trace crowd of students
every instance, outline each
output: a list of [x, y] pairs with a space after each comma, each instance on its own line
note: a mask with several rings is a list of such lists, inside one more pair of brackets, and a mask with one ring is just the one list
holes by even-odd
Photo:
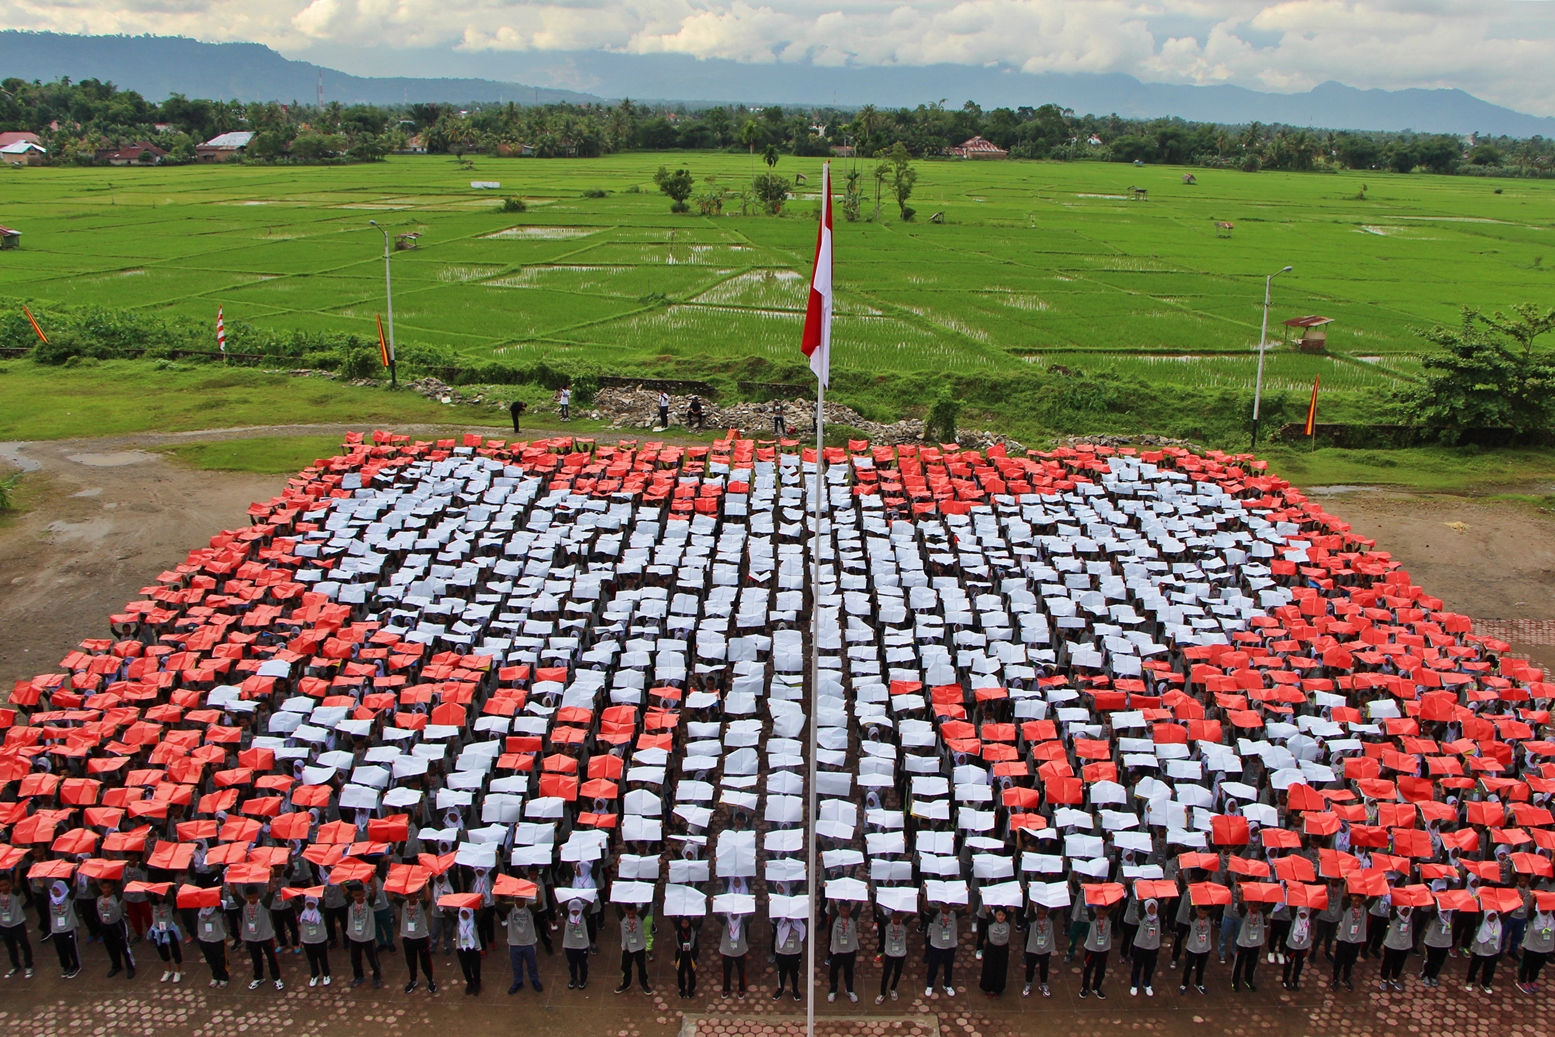
[[[813, 450], [735, 438], [696, 448], [571, 440], [420, 443], [381, 433], [305, 470], [240, 529], [210, 539], [52, 672], [17, 684], [0, 716], [0, 923], [15, 974], [33, 975], [31, 927], [53, 945], [66, 978], [80, 973], [82, 944], [101, 942], [113, 975], [133, 979], [150, 942], [168, 983], [184, 982], [184, 950], [196, 945], [217, 988], [246, 955], [253, 988], [284, 989], [283, 961], [325, 987], [344, 957], [355, 985], [383, 986], [386, 954], [405, 956], [405, 992], [437, 992], [436, 957], [457, 958], [464, 995], [481, 994], [483, 966], [505, 941], [513, 995], [541, 982], [559, 942], [571, 989], [585, 989], [601, 943], [621, 949], [619, 993], [650, 988], [648, 964], [663, 926], [681, 997], [696, 997], [704, 956], [719, 997], [747, 997], [756, 957], [776, 966], [775, 998], [800, 998], [806, 939], [821, 939], [828, 998], [857, 1001], [861, 970], [879, 964], [878, 1005], [922, 975], [926, 997], [956, 997], [957, 949], [972, 943], [982, 993], [1053, 993], [1052, 956], [1082, 960], [1079, 997], [1103, 998], [1114, 948], [1134, 996], [1154, 997], [1157, 972], [1201, 995], [1212, 953], [1235, 991], [1255, 990], [1261, 963], [1294, 991], [1315, 966], [1334, 991], [1354, 989], [1357, 961], [1376, 958], [1383, 990], [1402, 991], [1411, 952], [1423, 985], [1437, 986], [1454, 951], [1468, 958], [1464, 983], [1488, 993], [1503, 955], [1516, 959], [1518, 989], [1533, 994], [1552, 942], [1555, 764], [1545, 675], [1447, 612], [1388, 557], [1248, 458], [1093, 448], [1014, 457], [954, 448], [828, 448], [823, 484]], [[807, 842], [807, 774], [816, 767], [816, 875]]]

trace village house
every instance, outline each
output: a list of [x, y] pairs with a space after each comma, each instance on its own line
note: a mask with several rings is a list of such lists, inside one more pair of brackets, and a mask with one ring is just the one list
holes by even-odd
[[222, 134], [194, 147], [197, 161], [210, 163], [238, 160], [254, 137], [255, 133], [247, 131], [235, 131]]
[[979, 136], [974, 136], [957, 147], [950, 148], [950, 152], [953, 156], [965, 159], [1003, 159], [1008, 157], [1008, 151]]
[[0, 160], [7, 164], [21, 166], [35, 166], [42, 165], [47, 156], [47, 151], [33, 134], [0, 133]]
[[96, 161], [115, 166], [144, 165], [155, 165], [169, 154], [166, 150], [146, 142], [139, 142], [121, 148], [97, 151], [94, 157]]

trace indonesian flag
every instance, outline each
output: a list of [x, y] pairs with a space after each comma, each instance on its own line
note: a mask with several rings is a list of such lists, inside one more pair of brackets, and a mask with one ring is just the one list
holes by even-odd
[[224, 355], [226, 351], [226, 335], [224, 325], [223, 309], [219, 304], [216, 325], [216, 335], [218, 342], [219, 349]]
[[829, 356], [833, 307], [833, 224], [830, 182], [830, 162], [824, 164], [821, 188], [823, 207], [819, 225], [815, 260], [802, 339], [802, 350], [809, 359], [810, 366], [822, 387], [829, 386]]

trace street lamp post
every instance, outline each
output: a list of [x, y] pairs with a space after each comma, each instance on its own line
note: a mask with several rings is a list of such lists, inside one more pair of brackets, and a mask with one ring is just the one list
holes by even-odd
[[388, 351], [391, 385], [397, 386], [397, 358], [395, 348], [394, 319], [392, 304], [392, 287], [390, 269], [391, 246], [387, 230], [379, 226], [375, 220], [371, 220], [370, 225], [380, 230], [383, 236], [388, 327]]
[[1259, 347], [1259, 356], [1255, 386], [1255, 395], [1252, 418], [1252, 438], [1251, 449], [1256, 449], [1258, 434], [1261, 398], [1261, 389], [1265, 363], [1268, 321], [1273, 279], [1283, 273], [1292, 271], [1293, 267], [1287, 266], [1266, 278], [1266, 287]]

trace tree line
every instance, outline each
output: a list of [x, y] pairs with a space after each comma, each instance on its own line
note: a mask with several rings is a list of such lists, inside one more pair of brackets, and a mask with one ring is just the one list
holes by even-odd
[[189, 99], [176, 94], [159, 103], [96, 79], [42, 83], [10, 78], [0, 82], [0, 129], [36, 132], [56, 163], [90, 163], [101, 150], [152, 140], [169, 152], [167, 162], [191, 161], [195, 145], [225, 131], [255, 131], [248, 158], [258, 161], [367, 161], [413, 145], [430, 153], [591, 157], [622, 151], [731, 151], [751, 154], [828, 155], [846, 148], [867, 157], [902, 149], [914, 159], [939, 156], [973, 136], [982, 136], [1017, 158], [1158, 163], [1255, 170], [1319, 171], [1340, 169], [1506, 176], [1555, 176], [1555, 142], [1550, 139], [1317, 130], [1274, 124], [1223, 125], [1172, 118], [1129, 119], [1116, 115], [1080, 115], [1054, 104], [984, 109], [972, 101], [956, 108], [937, 103], [898, 109], [724, 105], [694, 108], [623, 101], [611, 104], [341, 105]]

